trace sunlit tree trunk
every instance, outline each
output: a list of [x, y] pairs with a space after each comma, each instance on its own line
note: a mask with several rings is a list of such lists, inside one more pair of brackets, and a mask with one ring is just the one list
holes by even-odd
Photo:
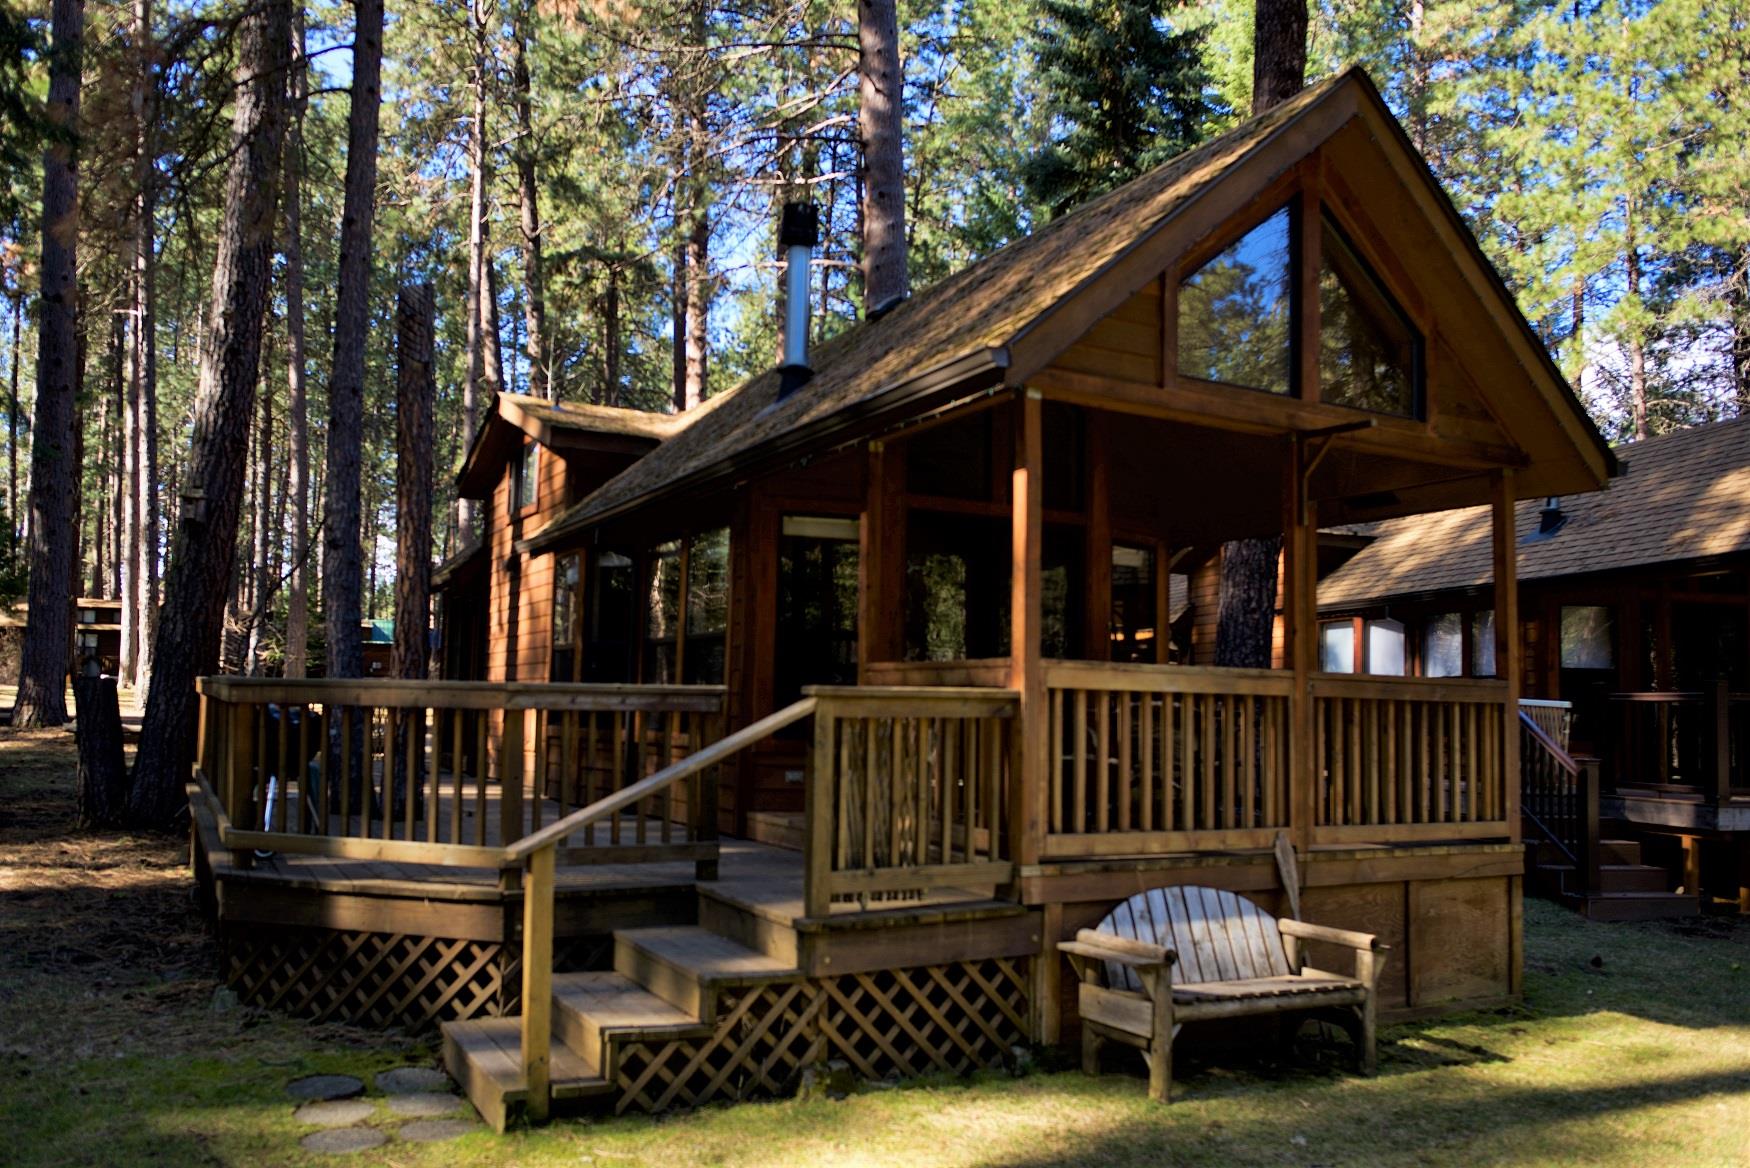
[[904, 297], [908, 290], [903, 147], [903, 82], [896, 0], [859, 0], [860, 89], [859, 126], [863, 155], [863, 202], [862, 206], [864, 315], [881, 310]]
[[294, 7], [292, 55], [293, 64], [290, 82], [291, 113], [285, 154], [284, 241], [287, 360], [288, 422], [288, 476], [286, 492], [292, 515], [284, 676], [298, 679], [306, 676], [309, 631], [310, 489], [303, 247], [301, 225], [301, 193], [303, 166], [303, 125], [308, 89], [304, 17], [301, 2]]

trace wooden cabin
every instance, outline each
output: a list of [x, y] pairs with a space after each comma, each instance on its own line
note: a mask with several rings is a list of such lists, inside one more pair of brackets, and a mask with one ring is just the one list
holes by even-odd
[[[1750, 417], [1684, 430], [1617, 448], [1624, 474], [1597, 493], [1524, 500], [1516, 512], [1524, 695], [1566, 708], [1559, 743], [1572, 756], [1598, 756], [1606, 834], [1625, 837], [1574, 900], [1593, 913], [1645, 916], [1696, 912], [1696, 893], [1750, 907], [1750, 780], [1744, 762], [1750, 723]], [[1494, 677], [1489, 515], [1475, 508], [1378, 524], [1365, 530], [1366, 547], [1320, 584], [1322, 668], [1360, 674], [1448, 677]], [[1572, 859], [1545, 849], [1545, 869], [1570, 867]], [[1659, 870], [1650, 876], [1639, 852]]]
[[[1367, 77], [1351, 71], [1050, 224], [777, 369], [638, 435], [616, 470], [519, 495], [514, 451], [602, 440], [505, 397], [463, 471], [468, 490], [493, 499], [480, 556], [450, 569], [448, 653], [483, 613], [483, 680], [331, 685], [208, 679], [195, 819], [202, 880], [216, 887], [230, 977], [245, 997], [320, 1017], [444, 1024], [447, 1059], [495, 1122], [595, 1096], [641, 1110], [788, 1089], [805, 1065], [837, 1057], [867, 1076], [998, 1064], [1017, 1043], [1061, 1042], [1078, 1027], [1057, 945], [1139, 890], [1193, 884], [1237, 891], [1286, 912], [1279, 839], [1293, 847], [1306, 918], [1379, 934], [1393, 949], [1379, 994], [1399, 1014], [1510, 1000], [1520, 992], [1519, 619], [1510, 585], [1492, 637], [1501, 678], [1360, 677], [1320, 670], [1316, 602], [1323, 529], [1480, 505], [1488, 511], [1491, 580], [1513, 582], [1517, 502], [1598, 489], [1615, 461]], [[1226, 540], [1282, 539], [1279, 668], [1218, 669], [1194, 647], [1195, 611], [1216, 603], [1206, 565]]]

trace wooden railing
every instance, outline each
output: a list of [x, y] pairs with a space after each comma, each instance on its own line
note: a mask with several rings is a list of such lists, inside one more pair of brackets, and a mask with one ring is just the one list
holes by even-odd
[[1573, 715], [1572, 703], [1567, 701], [1521, 698], [1518, 703], [1520, 714], [1531, 719], [1559, 749], [1569, 750]]
[[1267, 847], [1289, 822], [1289, 709], [1293, 677], [1280, 671], [1147, 666], [1062, 661], [1047, 663], [1045, 677], [1049, 715], [1048, 797], [1049, 823], [1042, 854], [1046, 859], [1208, 848]]
[[[201, 678], [200, 776], [208, 783], [231, 826], [228, 844], [245, 860], [253, 850], [469, 866], [495, 866], [500, 851], [571, 807], [621, 790], [702, 748], [721, 734], [722, 687], [610, 686], [438, 681]], [[566, 863], [652, 858], [691, 859], [708, 868], [717, 858], [715, 777], [701, 776], [683, 787], [671, 787], [568, 841]]]
[[1600, 779], [1597, 759], [1576, 760], [1545, 730], [1542, 722], [1530, 710], [1521, 710], [1519, 716], [1522, 815], [1540, 837], [1555, 846], [1574, 867], [1583, 887], [1571, 891], [1595, 891], [1601, 889], [1600, 806]]
[[937, 889], [995, 887], [1012, 878], [1008, 810], [1018, 695], [1008, 690], [952, 687], [816, 687], [807, 691], [818, 702], [806, 801], [804, 908], [808, 917], [826, 917], [834, 900], [852, 900], [867, 908], [872, 901], [915, 896]]
[[1734, 798], [1734, 792], [1750, 793], [1750, 693], [1733, 693], [1722, 680], [1701, 691], [1665, 691], [1610, 694], [1614, 715], [1605, 753], [1607, 783], [1614, 789], [1629, 787], [1697, 793], [1712, 802]]
[[1507, 775], [1507, 690], [1504, 682], [1409, 678], [1374, 679], [1321, 674], [1310, 681], [1314, 730], [1314, 842], [1330, 843], [1490, 837], [1509, 834]]

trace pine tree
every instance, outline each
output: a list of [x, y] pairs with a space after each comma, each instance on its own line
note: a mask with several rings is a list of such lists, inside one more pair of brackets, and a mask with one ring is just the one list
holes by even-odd
[[1169, 21], [1165, 0], [1043, 0], [1045, 18], [1034, 44], [1040, 85], [1050, 117], [1065, 129], [1026, 165], [1023, 176], [1030, 199], [1057, 215], [1137, 176], [1197, 143], [1217, 111], [1205, 95], [1210, 81], [1200, 54], [1205, 31], [1177, 28]]

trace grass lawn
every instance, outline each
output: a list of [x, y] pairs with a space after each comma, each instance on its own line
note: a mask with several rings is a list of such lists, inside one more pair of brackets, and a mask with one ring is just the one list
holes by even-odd
[[283, 1084], [311, 1072], [366, 1073], [435, 1056], [433, 1041], [311, 1025], [244, 1009], [214, 1009], [214, 951], [192, 906], [180, 841], [70, 831], [73, 754], [65, 732], [0, 730], [0, 1164], [12, 1168], [84, 1165], [623, 1165], [906, 1165], [1454, 1165], [1750, 1165], [1750, 924], [1722, 918], [1684, 924], [1594, 925], [1540, 902], [1528, 903], [1525, 1007], [1386, 1029], [1379, 1076], [1368, 1081], [1310, 1063], [1277, 1070], [1237, 1054], [1186, 1063], [1171, 1107], [1148, 1104], [1140, 1075], [1087, 1078], [1074, 1071], [919, 1082], [833, 1101], [750, 1103], [664, 1117], [568, 1121], [499, 1138], [483, 1130], [444, 1145], [391, 1144], [344, 1158], [304, 1153]]

